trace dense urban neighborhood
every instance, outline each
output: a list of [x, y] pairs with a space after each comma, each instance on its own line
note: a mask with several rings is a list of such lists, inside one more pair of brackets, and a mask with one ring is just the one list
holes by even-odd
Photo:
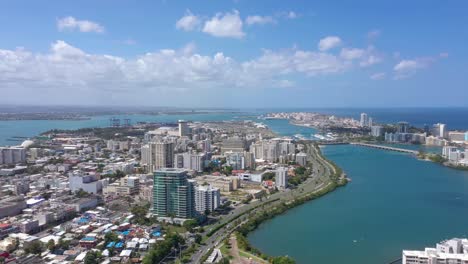
[[[128, 120], [121, 124], [119, 120], [111, 119], [109, 127], [72, 130], [50, 130], [17, 146], [0, 148], [1, 179], [0, 240], [1, 261], [7, 263], [111, 263], [228, 262], [233, 258], [260, 263], [289, 263], [289, 257], [272, 258], [252, 249], [245, 238], [246, 229], [262, 210], [285, 210], [287, 203], [298, 202], [297, 198], [328, 188], [335, 168], [322, 158], [316, 145], [310, 142], [288, 137], [278, 137], [264, 124], [252, 121], [192, 122], [181, 120], [176, 123], [139, 123], [132, 126]], [[343, 175], [338, 175], [335, 182], [344, 181]]]
[[[0, 261], [4, 263], [257, 263], [295, 263], [288, 256], [268, 256], [251, 246], [246, 236], [264, 221], [346, 184], [350, 179], [336, 165], [321, 154], [320, 144], [349, 144], [407, 152], [457, 168], [466, 166], [466, 153], [462, 149], [467, 139], [466, 132], [448, 131], [444, 124], [435, 124], [432, 129], [411, 127], [407, 122], [380, 125], [363, 113], [360, 120], [313, 113], [272, 113], [253, 121], [195, 122], [180, 120], [176, 123], [159, 123], [141, 122], [131, 125], [131, 120], [109, 119], [109, 127], [72, 130], [51, 130], [24, 141], [21, 145], [0, 148], [1, 201], [0, 208]], [[320, 131], [309, 139], [299, 135], [279, 138], [261, 119], [286, 119], [294, 125], [312, 127]], [[430, 154], [388, 146], [388, 143], [413, 144], [436, 144], [443, 147], [443, 154]]]

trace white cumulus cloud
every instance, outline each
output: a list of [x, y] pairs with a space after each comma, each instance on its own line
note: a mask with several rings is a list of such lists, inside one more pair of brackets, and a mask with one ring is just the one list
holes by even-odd
[[382, 72], [380, 72], [378, 73], [373, 74], [369, 77], [373, 80], [381, 80], [385, 78], [386, 77], [386, 73]]
[[190, 10], [187, 10], [185, 15], [176, 22], [176, 28], [181, 30], [188, 31], [192, 31], [198, 28], [199, 28], [200, 24], [201, 24], [201, 20], [199, 17], [199, 16], [192, 14]]
[[51, 44], [50, 50], [45, 53], [34, 53], [24, 49], [8, 50], [0, 50], [0, 88], [8, 93], [7, 99], [27, 94], [33, 97], [53, 93], [55, 98], [75, 100], [100, 97], [105, 99], [120, 94], [123, 98], [130, 97], [144, 99], [161, 94], [169, 96], [182, 92], [194, 92], [200, 89], [211, 89], [215, 91], [225, 88], [233, 88], [244, 89], [293, 87], [298, 77], [310, 78], [314, 76], [339, 74], [353, 68], [359, 68], [359, 61], [350, 61], [332, 53], [299, 49], [295, 48], [279, 50], [264, 50], [260, 55], [249, 60], [239, 61], [221, 52], [205, 55], [197, 53], [195, 45], [190, 43], [179, 49], [163, 49], [129, 58], [100, 54], [92, 54], [59, 40]]
[[255, 15], [251, 16], [248, 16], [246, 19], [246, 24], [249, 25], [259, 24], [260, 25], [268, 24], [272, 24], [276, 23], [276, 21], [273, 17], [269, 16], [266, 16]]
[[320, 51], [326, 51], [330, 49], [334, 48], [341, 45], [342, 44], [342, 40], [339, 37], [335, 36], [327, 36], [319, 41], [318, 47]]
[[209, 20], [205, 22], [203, 29], [203, 33], [204, 32], [213, 36], [218, 37], [242, 38], [246, 35], [243, 31], [243, 23], [238, 11], [234, 10], [233, 12], [221, 13], [217, 14]]
[[432, 57], [423, 57], [425, 58], [405, 59], [404, 59], [399, 62], [395, 65], [393, 69], [395, 74], [395, 79], [402, 79], [407, 78], [413, 75], [417, 72], [428, 67], [433, 63], [437, 60], [436, 59]]
[[340, 53], [340, 56], [345, 59], [347, 60], [351, 60], [358, 59], [363, 57], [365, 53], [365, 50], [361, 49], [353, 48], [343, 48]]
[[65, 31], [67, 30], [72, 31], [77, 30], [81, 32], [93, 32], [100, 33], [104, 32], [104, 27], [95, 22], [87, 20], [79, 20], [71, 16], [61, 18], [57, 20], [57, 28], [61, 31]]

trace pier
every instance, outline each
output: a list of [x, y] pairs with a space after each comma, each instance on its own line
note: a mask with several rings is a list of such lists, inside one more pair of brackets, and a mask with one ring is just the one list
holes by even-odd
[[417, 155], [419, 151], [406, 149], [402, 148], [399, 148], [387, 146], [372, 144], [363, 143], [355, 142], [351, 142], [350, 144], [354, 145], [367, 147], [385, 150], [394, 151], [399, 152], [412, 154]]

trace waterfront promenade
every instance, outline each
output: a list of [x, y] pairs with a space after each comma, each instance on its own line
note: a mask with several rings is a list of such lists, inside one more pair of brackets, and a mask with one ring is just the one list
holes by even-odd
[[353, 145], [366, 147], [379, 149], [393, 151], [399, 152], [412, 154], [417, 155], [418, 153], [418, 151], [414, 150], [393, 147], [381, 145], [364, 143], [356, 142], [352, 142], [349, 144]]

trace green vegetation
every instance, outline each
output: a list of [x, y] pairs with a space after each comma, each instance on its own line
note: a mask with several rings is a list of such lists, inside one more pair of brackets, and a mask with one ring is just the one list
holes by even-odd
[[56, 249], [68, 250], [70, 246], [70, 242], [68, 241], [66, 241], [61, 238], [60, 238], [56, 246]]
[[[279, 215], [292, 208], [305, 203], [305, 202], [313, 200], [326, 194], [336, 189], [337, 187], [344, 186], [347, 182], [343, 175], [342, 170], [333, 162], [328, 160], [322, 155], [319, 147], [315, 144], [315, 148], [319, 157], [321, 158], [332, 167], [332, 173], [330, 176], [330, 183], [323, 188], [319, 190], [294, 199], [295, 200], [280, 203], [272, 208], [267, 208], [264, 210], [256, 210], [254, 214], [250, 216], [248, 221], [239, 227], [237, 229], [237, 234], [236, 232], [239, 247], [249, 252], [266, 260], [268, 257], [255, 248], [251, 246], [246, 238], [247, 234], [257, 228], [263, 222], [274, 217], [274, 216]], [[277, 257], [275, 258], [269, 258], [270, 263], [296, 263], [290, 257]], [[303, 167], [299, 169], [295, 173], [306, 173]]]
[[26, 246], [24, 248], [25, 253], [28, 254], [40, 255], [44, 249], [44, 247], [43, 243], [38, 240], [30, 243]]
[[223, 173], [228, 176], [229, 175], [231, 175], [233, 170], [232, 166], [224, 166], [222, 172]]
[[140, 225], [146, 225], [148, 226], [154, 224], [156, 221], [156, 219], [152, 217], [147, 217], [151, 204], [147, 203], [143, 205], [136, 205], [132, 207], [130, 211], [134, 216], [133, 220], [131, 221]]
[[186, 220], [183, 224], [183, 228], [184, 226], [189, 232], [193, 232], [193, 229], [199, 225], [197, 221], [198, 220], [192, 219], [188, 219], [190, 220]]
[[187, 263], [191, 262], [191, 256], [197, 251], [198, 247], [198, 245], [194, 244], [193, 243], [190, 247], [182, 251], [182, 257], [180, 261], [182, 263]]
[[267, 172], [262, 175], [262, 180], [271, 180], [275, 179], [275, 175], [276, 176], [275, 172]]
[[[225, 226], [229, 223], [236, 220], [237, 219], [243, 215], [244, 214], [238, 214], [240, 215], [238, 215], [232, 219], [231, 220], [217, 226], [212, 229], [207, 233], [207, 237], [209, 237], [211, 236], [219, 230]], [[281, 199], [277, 198], [275, 199], [269, 200], [269, 201], [252, 208], [248, 210], [244, 213], [245, 215], [246, 214], [252, 211], [258, 207], [261, 206], [263, 206], [270, 203], [275, 202]]]
[[109, 181], [112, 183], [126, 176], [127, 175], [123, 172], [119, 170], [116, 170], [116, 172], [112, 174], [106, 174], [101, 176], [104, 178], [109, 178]]
[[144, 134], [144, 130], [135, 129], [131, 128], [123, 127], [107, 127], [103, 128], [84, 128], [73, 130], [67, 130], [53, 129], [45, 132], [40, 135], [56, 134], [65, 133], [75, 135], [93, 135], [100, 138], [107, 140], [113, 139], [114, 140], [125, 140], [129, 136], [138, 136], [142, 137]]
[[252, 254], [253, 256], [258, 257], [264, 260], [268, 260], [270, 263], [285, 264], [294, 264], [295, 262], [294, 260], [287, 256], [272, 257], [266, 256], [268, 255], [262, 253], [257, 249], [251, 246], [249, 242], [245, 236], [239, 232], [235, 233], [239, 249], [240, 249]]
[[287, 256], [281, 256], [279, 257], [275, 257], [272, 261], [271, 263], [274, 264], [295, 264], [296, 262], [291, 258]]
[[446, 163], [448, 160], [439, 154], [429, 154], [422, 152], [424, 151], [419, 151], [419, 152], [417, 155], [418, 158], [423, 159], [427, 159], [433, 162], [441, 164], [454, 169], [468, 171], [468, 166], [460, 165], [455, 165], [448, 163]]
[[104, 239], [104, 245], [106, 245], [111, 242], [117, 242], [121, 240], [119, 239], [117, 234], [115, 232], [111, 231], [111, 232], [106, 233]]
[[214, 248], [210, 248], [208, 252], [204, 255], [203, 256], [201, 259], [201, 263], [205, 263], [208, 258], [212, 253], [214, 250]]
[[459, 170], [463, 170], [468, 171], [468, 166], [460, 165], [449, 165], [449, 167]]
[[319, 148], [317, 144], [315, 144], [315, 148], [317, 151], [318, 156], [320, 157], [326, 162], [333, 167], [333, 172], [330, 178], [334, 184], [335, 184], [338, 186], [342, 186], [346, 185], [347, 181], [346, 178], [343, 177], [343, 173], [342, 169], [338, 166], [332, 161], [326, 158], [321, 152], [320, 146]]
[[446, 159], [440, 155], [438, 154], [429, 154], [431, 155], [426, 155], [427, 158], [432, 161], [438, 163], [442, 164], [448, 160]]
[[87, 192], [82, 189], [79, 189], [79, 190], [75, 192], [75, 196], [78, 198], [82, 198], [89, 197], [91, 194]]
[[150, 250], [145, 256], [142, 263], [144, 264], [148, 264], [159, 263], [169, 254], [170, 254], [173, 248], [176, 248], [186, 243], [185, 242], [184, 240], [180, 235], [173, 233], [169, 234], [167, 234], [164, 241], [155, 245], [155, 247]]
[[99, 251], [95, 251], [91, 250], [86, 255], [84, 259], [84, 264], [96, 264], [100, 263], [100, 260], [102, 257], [101, 253]]
[[243, 204], [249, 204], [252, 200], [253, 199], [252, 195], [248, 195], [246, 198], [241, 201]]
[[53, 251], [54, 251], [56, 247], [55, 242], [53, 239], [51, 239], [47, 242], [46, 246], [48, 250]]
[[311, 173], [310, 169], [302, 166], [301, 166], [294, 169], [295, 176], [289, 177], [288, 180], [288, 184], [293, 186], [297, 186], [303, 182], [308, 178]]

